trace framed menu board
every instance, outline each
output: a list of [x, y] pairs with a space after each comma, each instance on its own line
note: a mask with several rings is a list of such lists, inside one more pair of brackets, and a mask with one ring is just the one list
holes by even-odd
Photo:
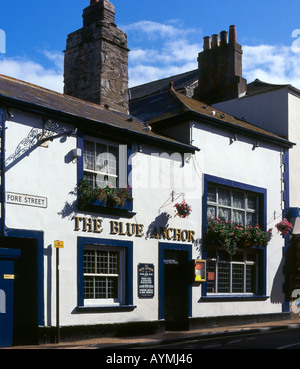
[[138, 297], [142, 299], [150, 299], [154, 297], [154, 265], [152, 264], [139, 264], [138, 267]]

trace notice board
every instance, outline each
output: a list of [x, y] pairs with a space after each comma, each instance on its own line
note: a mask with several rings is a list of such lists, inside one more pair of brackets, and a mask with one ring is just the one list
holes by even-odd
[[152, 264], [139, 264], [138, 267], [138, 296], [139, 298], [150, 299], [154, 297], [154, 265]]

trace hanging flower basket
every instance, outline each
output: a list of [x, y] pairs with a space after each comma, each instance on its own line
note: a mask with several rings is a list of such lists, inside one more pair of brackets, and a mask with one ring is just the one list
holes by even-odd
[[176, 212], [175, 216], [179, 216], [181, 218], [186, 218], [191, 214], [192, 210], [191, 206], [184, 200], [180, 203], [176, 203], [174, 206], [176, 210], [174, 211]]
[[277, 229], [281, 234], [283, 236], [287, 235], [291, 230], [293, 227], [291, 223], [287, 221], [288, 220], [284, 218], [282, 221], [275, 225], [275, 226]]

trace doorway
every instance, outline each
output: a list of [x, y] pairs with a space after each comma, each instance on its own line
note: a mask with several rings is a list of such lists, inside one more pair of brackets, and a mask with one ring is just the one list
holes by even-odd
[[10, 347], [13, 343], [14, 315], [14, 301], [15, 279], [15, 260], [20, 257], [20, 251], [16, 250], [0, 249], [0, 347]]
[[161, 281], [161, 290], [163, 290], [163, 296], [160, 296], [161, 300], [161, 316], [165, 321], [165, 330], [189, 330], [189, 318], [191, 295], [189, 279], [190, 273], [189, 262], [190, 258], [188, 249], [181, 249], [170, 246], [165, 246], [163, 252], [163, 258], [161, 267], [163, 267], [163, 281]]

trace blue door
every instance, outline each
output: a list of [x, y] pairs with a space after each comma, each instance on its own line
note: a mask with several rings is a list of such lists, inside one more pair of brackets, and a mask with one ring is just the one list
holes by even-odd
[[14, 290], [14, 284], [15, 276], [14, 271], [15, 261], [20, 255], [20, 250], [0, 249], [0, 347], [10, 347], [13, 343], [13, 318]]

